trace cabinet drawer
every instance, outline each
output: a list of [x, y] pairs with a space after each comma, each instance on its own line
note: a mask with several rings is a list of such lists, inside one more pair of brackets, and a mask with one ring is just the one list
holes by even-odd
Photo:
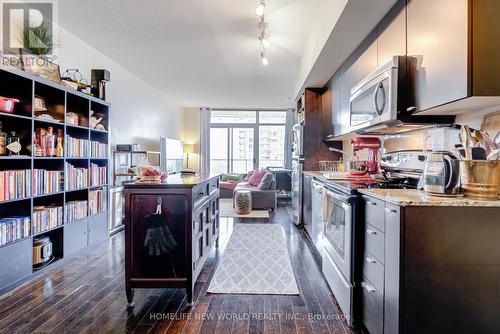
[[383, 232], [385, 231], [384, 212], [385, 202], [371, 197], [367, 197], [363, 196], [365, 203], [365, 221], [378, 229]]
[[374, 286], [378, 291], [383, 292], [384, 290], [384, 265], [372, 254], [365, 250], [364, 254], [363, 263], [363, 273], [366, 278], [371, 282], [372, 282]]
[[208, 189], [208, 193], [211, 193], [217, 190], [218, 188], [219, 179], [217, 178], [218, 179], [211, 180], [209, 183]]
[[193, 203], [195, 203], [202, 199], [206, 196], [208, 195], [207, 189], [207, 185], [205, 184], [203, 184], [193, 188]]
[[366, 224], [365, 231], [365, 247], [367, 251], [371, 253], [379, 260], [384, 264], [384, 255], [385, 253], [384, 248], [385, 238], [385, 234], [377, 229], [373, 225]]
[[374, 287], [368, 280], [364, 280], [361, 284], [362, 288], [362, 313], [363, 323], [368, 330], [370, 334], [374, 334], [383, 333], [383, 295], [378, 291]]

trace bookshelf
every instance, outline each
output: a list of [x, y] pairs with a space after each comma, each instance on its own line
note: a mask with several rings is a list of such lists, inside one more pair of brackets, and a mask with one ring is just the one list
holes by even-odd
[[[0, 96], [19, 99], [12, 113], [0, 112], [1, 130], [9, 135], [13, 130], [20, 139], [22, 148], [18, 156], [0, 156], [0, 235], [0, 291], [40, 269], [33, 266], [33, 247], [35, 240], [48, 236], [52, 244], [53, 259], [43, 267], [50, 266], [58, 260], [76, 253], [109, 237], [108, 225], [110, 174], [109, 128], [110, 104], [61, 85], [13, 68], [0, 66]], [[101, 118], [104, 129], [91, 128], [91, 115]], [[39, 97], [44, 100], [41, 109]], [[10, 183], [16, 181], [14, 188]], [[6, 175], [9, 181], [5, 183]]]

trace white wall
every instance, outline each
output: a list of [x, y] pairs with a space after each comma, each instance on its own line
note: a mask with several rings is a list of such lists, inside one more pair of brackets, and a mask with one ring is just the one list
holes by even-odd
[[[164, 136], [179, 139], [182, 126], [182, 108], [166, 95], [143, 80], [134, 75], [130, 71], [67, 31], [59, 29], [59, 39], [58, 62], [62, 73], [67, 68], [77, 68], [90, 83], [91, 69], [106, 69], [110, 71], [111, 79], [106, 88], [107, 101], [112, 104], [110, 120], [111, 144], [124, 143], [139, 143], [143, 149], [159, 150], [159, 137]], [[137, 56], [139, 61], [147, 61], [147, 58]]]
[[[193, 149], [194, 153], [189, 153], [189, 168], [199, 172], [200, 170], [200, 138], [201, 132], [200, 128], [201, 124], [201, 113], [200, 108], [183, 108], [183, 125], [181, 133], [181, 139], [184, 143], [193, 145]], [[186, 169], [186, 159], [184, 162], [184, 166]]]

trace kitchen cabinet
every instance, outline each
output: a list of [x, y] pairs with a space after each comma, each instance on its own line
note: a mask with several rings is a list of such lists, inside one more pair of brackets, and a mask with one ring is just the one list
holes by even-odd
[[312, 181], [311, 199], [312, 197], [312, 217], [311, 238], [316, 248], [321, 256], [323, 249], [322, 243], [323, 237], [324, 223], [322, 219], [321, 212], [321, 204], [323, 191], [325, 191], [322, 183], [316, 180]]
[[340, 68], [340, 104], [341, 130], [342, 134], [350, 133], [350, 103], [351, 89], [363, 79], [367, 75], [377, 68], [377, 32], [375, 29], [361, 44]]
[[408, 55], [417, 59], [417, 66], [415, 74], [415, 85], [414, 89], [416, 108], [417, 112], [467, 97], [468, 57], [467, 53], [469, 36], [468, 31], [468, 0], [414, 0], [408, 2], [407, 11]]
[[500, 11], [500, 2], [496, 0], [471, 1], [467, 0], [409, 0], [407, 6], [407, 55], [416, 58], [417, 64], [412, 75], [413, 81], [409, 88], [415, 96], [415, 111], [425, 115], [451, 115], [483, 109], [500, 104], [500, 81], [497, 76], [500, 71], [500, 29], [497, 15]]
[[342, 110], [341, 107], [341, 72], [339, 69], [334, 75], [331, 80], [329, 84], [331, 88], [331, 104], [332, 120], [333, 136], [339, 136], [348, 132], [347, 126], [348, 124], [344, 123]]
[[377, 26], [377, 67], [381, 66], [391, 60], [393, 56], [406, 55], [406, 0], [399, 0]]
[[363, 252], [362, 279], [362, 321], [369, 333], [439, 333], [500, 332], [497, 312], [500, 307], [500, 301], [497, 296], [500, 289], [500, 251], [497, 240], [500, 233], [500, 226], [497, 222], [500, 214], [500, 207], [434, 206], [401, 206], [370, 196], [363, 196], [365, 240]]

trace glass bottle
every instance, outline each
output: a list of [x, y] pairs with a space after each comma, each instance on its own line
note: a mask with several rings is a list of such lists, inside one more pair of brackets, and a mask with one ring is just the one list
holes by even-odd
[[58, 129], [57, 133], [57, 137], [56, 156], [58, 157], [62, 157], [64, 156], [63, 137], [63, 133], [62, 129]]
[[7, 154], [7, 148], [6, 150], [7, 140], [7, 134], [1, 130], [3, 125], [1, 121], [0, 122], [0, 156], [3, 156]]
[[12, 131], [7, 139], [7, 144], [8, 154], [9, 156], [18, 155], [22, 147], [21, 148], [20, 142], [20, 138], [17, 136], [15, 131]]

